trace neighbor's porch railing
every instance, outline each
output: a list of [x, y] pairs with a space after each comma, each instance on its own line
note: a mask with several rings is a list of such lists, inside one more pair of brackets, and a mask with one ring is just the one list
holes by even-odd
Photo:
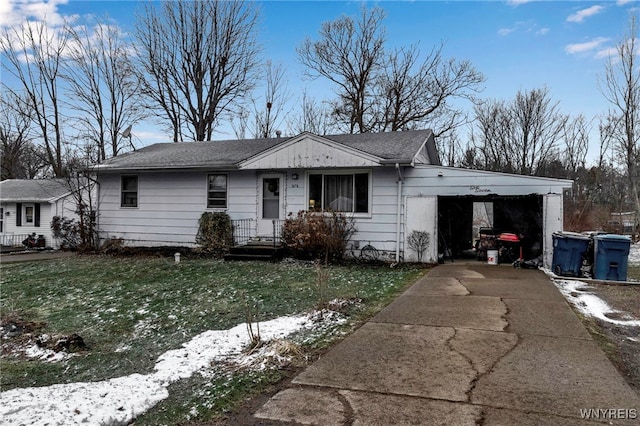
[[23, 246], [22, 242], [30, 236], [30, 234], [8, 234], [6, 235], [0, 235], [0, 245], [3, 247], [21, 247]]

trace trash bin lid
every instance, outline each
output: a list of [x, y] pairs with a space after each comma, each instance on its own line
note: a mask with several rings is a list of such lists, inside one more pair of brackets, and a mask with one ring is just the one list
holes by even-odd
[[553, 236], [557, 238], [567, 238], [583, 240], [590, 240], [590, 237], [586, 235], [580, 233], [567, 231], [558, 231], [553, 233]]
[[615, 234], [602, 234], [598, 235], [595, 235], [593, 238], [597, 240], [604, 241], [630, 242], [631, 240], [632, 239], [628, 236]]

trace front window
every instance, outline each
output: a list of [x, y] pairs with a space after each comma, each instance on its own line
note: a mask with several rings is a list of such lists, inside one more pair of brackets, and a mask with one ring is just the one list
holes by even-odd
[[227, 208], [227, 174], [208, 174], [208, 180], [207, 203], [207, 208]]
[[329, 210], [341, 212], [369, 213], [369, 173], [350, 173], [346, 174], [310, 174], [308, 178], [309, 198], [309, 209], [320, 211]]
[[121, 181], [121, 207], [138, 207], [138, 176], [122, 176]]

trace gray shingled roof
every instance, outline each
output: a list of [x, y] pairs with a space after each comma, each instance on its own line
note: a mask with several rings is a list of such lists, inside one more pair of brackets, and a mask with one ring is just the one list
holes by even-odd
[[65, 179], [43, 179], [37, 180], [15, 179], [10, 179], [0, 182], [0, 201], [5, 202], [40, 202], [53, 201], [71, 192]]
[[[176, 143], [161, 143], [148, 146], [141, 149], [112, 158], [99, 165], [98, 169], [106, 171], [165, 169], [214, 168], [233, 168], [239, 163], [279, 144], [284, 143], [293, 138], [270, 138], [268, 139], [255, 139]], [[414, 131], [320, 136], [322, 137], [357, 150], [379, 157], [383, 160], [400, 160], [411, 161], [427, 138], [433, 133], [429, 130]]]

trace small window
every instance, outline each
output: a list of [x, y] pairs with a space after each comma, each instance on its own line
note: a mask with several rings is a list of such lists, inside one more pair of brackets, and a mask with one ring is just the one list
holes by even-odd
[[342, 212], [369, 213], [369, 173], [353, 173], [351, 174], [310, 174], [308, 178], [309, 210], [330, 210]]
[[138, 207], [138, 176], [122, 176], [121, 181], [121, 207]]
[[4, 208], [0, 207], [0, 233], [4, 232]]
[[24, 210], [25, 214], [24, 215], [26, 224], [33, 224], [34, 222], [34, 206], [32, 205], [26, 205]]
[[228, 178], [226, 174], [209, 174], [208, 177], [207, 204], [207, 208], [227, 208], [227, 182]]

